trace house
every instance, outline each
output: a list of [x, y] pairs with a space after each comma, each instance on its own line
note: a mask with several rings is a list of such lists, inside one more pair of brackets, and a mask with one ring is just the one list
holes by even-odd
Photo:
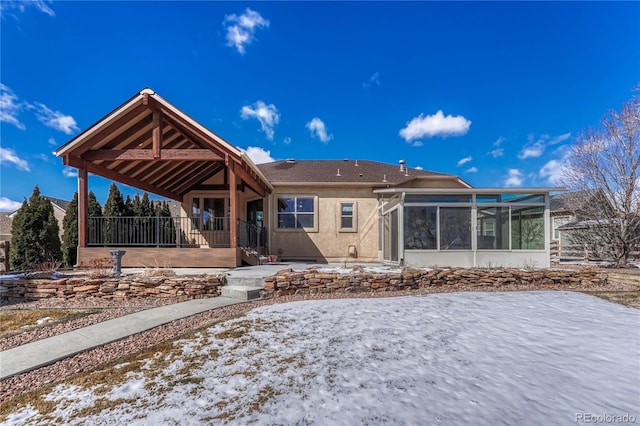
[[[228, 267], [257, 262], [259, 254], [278, 255], [282, 260], [384, 262], [417, 266], [549, 265], [549, 192], [559, 188], [475, 188], [456, 176], [406, 167], [403, 161], [396, 165], [363, 160], [287, 160], [255, 165], [245, 153], [191, 118], [150, 89], [144, 89], [56, 151], [65, 164], [78, 169], [79, 199], [79, 262], [107, 255], [110, 249], [127, 247], [122, 266], [135, 266], [160, 264], [175, 267]], [[156, 222], [156, 232], [139, 232], [132, 218], [90, 218], [87, 213], [88, 173], [97, 175], [166, 197], [179, 203], [180, 215], [164, 223]]]

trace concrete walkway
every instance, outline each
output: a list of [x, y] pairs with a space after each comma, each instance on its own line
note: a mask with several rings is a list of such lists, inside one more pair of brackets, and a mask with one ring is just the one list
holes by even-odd
[[145, 310], [40, 340], [0, 352], [0, 380], [45, 366], [74, 355], [124, 338], [176, 320], [210, 310], [239, 303], [243, 301], [224, 297], [214, 297], [216, 298], [197, 299]]

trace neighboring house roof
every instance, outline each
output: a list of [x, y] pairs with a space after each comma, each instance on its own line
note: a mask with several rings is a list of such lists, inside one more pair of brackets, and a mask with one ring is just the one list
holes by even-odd
[[44, 198], [48, 199], [52, 204], [57, 206], [60, 208], [65, 212], [67, 208], [70, 203], [70, 202], [65, 200], [47, 196], [44, 196]]
[[602, 196], [601, 191], [596, 189], [591, 190], [584, 190], [567, 192], [550, 195], [550, 210], [552, 213], [557, 212], [569, 212], [576, 208], [571, 204], [578, 202], [583, 204], [595, 199], [598, 195]]
[[256, 165], [272, 184], [303, 183], [325, 183], [368, 184], [375, 186], [393, 186], [402, 184], [418, 178], [428, 178], [432, 177], [458, 179], [457, 176], [401, 166], [365, 160], [296, 160], [291, 159]]
[[10, 215], [12, 213], [4, 212], [0, 212], [0, 235], [11, 235], [11, 231], [12, 219]]

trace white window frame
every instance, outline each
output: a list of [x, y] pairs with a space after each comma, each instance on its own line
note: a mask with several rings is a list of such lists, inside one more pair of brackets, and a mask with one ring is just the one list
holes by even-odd
[[[358, 232], [358, 225], [357, 204], [355, 201], [349, 200], [339, 201], [337, 206], [338, 212], [338, 228], [339, 232], [344, 233], [353, 233]], [[352, 221], [352, 227], [342, 227], [342, 221], [343, 217], [351, 217]], [[349, 203], [352, 207], [352, 212], [351, 216], [343, 215], [343, 205], [349, 205]]]
[[[272, 229], [276, 232], [318, 232], [319, 214], [319, 209], [318, 196], [314, 194], [277, 194], [274, 198], [274, 204], [273, 209], [274, 215]], [[291, 228], [283, 228], [279, 227], [279, 215], [281, 214], [278, 210], [278, 200], [284, 198], [295, 198], [296, 200], [299, 198], [309, 198], [313, 199], [313, 227]]]

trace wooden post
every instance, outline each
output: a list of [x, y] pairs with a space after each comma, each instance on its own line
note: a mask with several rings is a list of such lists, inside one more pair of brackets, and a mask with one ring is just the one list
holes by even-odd
[[153, 158], [158, 160], [161, 156], [162, 140], [161, 116], [159, 111], [154, 109], [152, 113], [153, 124], [152, 135], [152, 144]]
[[88, 228], [87, 224], [88, 220], [88, 174], [86, 168], [80, 168], [78, 171], [78, 247], [87, 247], [87, 232]]
[[229, 180], [230, 208], [230, 248], [237, 248], [237, 192], [236, 183], [235, 164], [232, 160], [228, 162]]

